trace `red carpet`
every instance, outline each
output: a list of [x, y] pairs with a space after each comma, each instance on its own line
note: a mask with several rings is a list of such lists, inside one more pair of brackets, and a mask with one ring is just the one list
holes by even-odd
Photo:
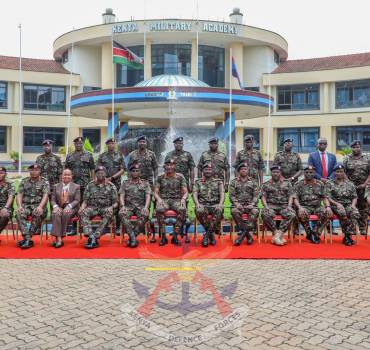
[[164, 247], [159, 247], [158, 242], [154, 244], [147, 243], [142, 239], [138, 248], [132, 249], [126, 247], [125, 243], [120, 246], [118, 237], [112, 242], [108, 236], [101, 238], [99, 248], [92, 250], [84, 249], [82, 240], [78, 246], [75, 237], [66, 237], [65, 246], [59, 249], [51, 247], [51, 238], [47, 242], [44, 237], [42, 246], [38, 246], [39, 236], [34, 236], [35, 247], [27, 250], [20, 250], [10, 234], [8, 245], [3, 234], [0, 248], [0, 258], [29, 259], [141, 259], [339, 259], [370, 260], [370, 241], [361, 237], [358, 245], [347, 247], [341, 244], [341, 237], [333, 236], [333, 243], [314, 245], [303, 239], [300, 245], [297, 240], [294, 244], [289, 243], [283, 247], [274, 246], [270, 242], [259, 244], [255, 242], [252, 246], [243, 245], [239, 247], [232, 246], [229, 237], [225, 237], [222, 244], [218, 239], [216, 247], [204, 248], [200, 246], [200, 240], [196, 247], [193, 242], [179, 247], [169, 244]]

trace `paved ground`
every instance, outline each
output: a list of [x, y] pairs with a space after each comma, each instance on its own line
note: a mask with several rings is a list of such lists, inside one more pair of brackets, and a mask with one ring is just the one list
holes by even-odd
[[[1, 260], [0, 265], [0, 349], [187, 349], [194, 348], [199, 350], [208, 349], [218, 350], [227, 349], [370, 349], [370, 262], [350, 261], [278, 261], [236, 260], [183, 262], [179, 261], [118, 260]], [[151, 309], [147, 309], [147, 317], [136, 321], [148, 321], [134, 329], [128, 327], [133, 322], [133, 314], [128, 313], [131, 308], [137, 312], [145, 301], [145, 286], [149, 287], [149, 292], [154, 291], [158, 281], [162, 280], [159, 286], [165, 286], [171, 273], [179, 277], [182, 282], [174, 284], [174, 288], [157, 293], [159, 302], [168, 302], [176, 306], [171, 310], [164, 309], [167, 305], [157, 304]], [[175, 267], [188, 269], [195, 266], [200, 267], [203, 278], [212, 278], [211, 282], [202, 286], [209, 291], [202, 292], [199, 285], [192, 280], [195, 275], [195, 271], [148, 271], [148, 267]], [[247, 315], [239, 313], [243, 320], [241, 327], [222, 331], [224, 324], [220, 324], [223, 317], [219, 310], [224, 311], [229, 306], [235, 316], [239, 310], [247, 310]], [[233, 295], [219, 300], [220, 310], [216, 305], [202, 304], [217, 299], [217, 292], [226, 291]], [[209, 337], [206, 342], [187, 345], [184, 341], [194, 340], [197, 336]], [[160, 331], [174, 335], [177, 343], [159, 337]], [[219, 324], [216, 331], [209, 331], [212, 324]], [[212, 280], [216, 288], [211, 294]]]

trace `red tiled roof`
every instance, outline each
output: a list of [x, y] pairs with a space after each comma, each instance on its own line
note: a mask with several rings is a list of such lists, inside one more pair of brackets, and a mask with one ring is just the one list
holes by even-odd
[[[22, 58], [22, 70], [26, 71], [43, 72], [54, 73], [69, 74], [69, 71], [64, 68], [60, 63], [53, 60], [42, 59]], [[4, 69], [19, 70], [19, 57], [0, 56], [0, 69]]]
[[346, 55], [325, 57], [315, 58], [310, 59], [290, 60], [281, 63], [273, 72], [273, 74], [284, 73], [305, 72], [310, 71], [314, 71], [327, 70], [349, 68], [353, 67], [370, 66], [370, 52], [366, 52], [368, 53], [363, 53]]

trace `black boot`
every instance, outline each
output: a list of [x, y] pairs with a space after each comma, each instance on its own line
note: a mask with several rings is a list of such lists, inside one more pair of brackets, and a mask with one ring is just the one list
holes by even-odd
[[246, 235], [246, 231], [242, 230], [244, 231], [241, 231], [239, 235], [238, 234], [238, 238], [235, 241], [234, 245], [236, 246], [240, 246]]
[[173, 232], [173, 236], [171, 242], [173, 244], [177, 246], [181, 246], [181, 244], [178, 239], [177, 234], [176, 232]]
[[350, 235], [349, 234], [348, 239], [352, 246], [353, 245], [355, 244], [355, 243], [353, 239], [352, 240], [352, 235]]
[[252, 245], [253, 243], [253, 237], [251, 233], [247, 230], [246, 232], [247, 244], [248, 245]]
[[129, 240], [127, 242], [127, 247], [134, 248], [138, 246], [138, 242], [136, 238], [135, 232], [134, 231], [128, 234], [129, 236]]
[[17, 247], [21, 247], [26, 241], [26, 240], [24, 237], [23, 239], [17, 242]]
[[310, 241], [311, 243], [315, 244], [315, 237], [314, 233], [311, 228], [310, 228], [306, 230], [306, 239]]
[[314, 245], [315, 244], [320, 244], [320, 236], [317, 232], [313, 232], [312, 235]]
[[350, 237], [348, 234], [345, 234], [345, 235], [342, 242], [343, 242], [343, 244], [347, 246], [351, 246], [352, 244]]
[[24, 243], [21, 245], [20, 246], [21, 249], [28, 249], [34, 246], [34, 242], [30, 239], [25, 239]]
[[216, 244], [215, 232], [210, 232], [209, 239], [209, 241], [210, 245], [215, 246]]
[[203, 247], [208, 247], [209, 240], [208, 237], [209, 233], [207, 232], [206, 231], [203, 235], [202, 243], [201, 243]]
[[165, 233], [162, 233], [161, 235], [161, 239], [159, 243], [159, 246], [165, 246], [168, 242], [167, 238], [166, 237]]
[[98, 247], [99, 246], [98, 241], [95, 236], [91, 235], [90, 235], [86, 244], [85, 243], [85, 248], [88, 249], [93, 249]]

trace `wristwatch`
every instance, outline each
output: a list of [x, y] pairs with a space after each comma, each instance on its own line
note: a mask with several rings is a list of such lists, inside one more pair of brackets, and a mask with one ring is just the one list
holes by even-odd
[[294, 175], [291, 179], [293, 182], [295, 179]]

